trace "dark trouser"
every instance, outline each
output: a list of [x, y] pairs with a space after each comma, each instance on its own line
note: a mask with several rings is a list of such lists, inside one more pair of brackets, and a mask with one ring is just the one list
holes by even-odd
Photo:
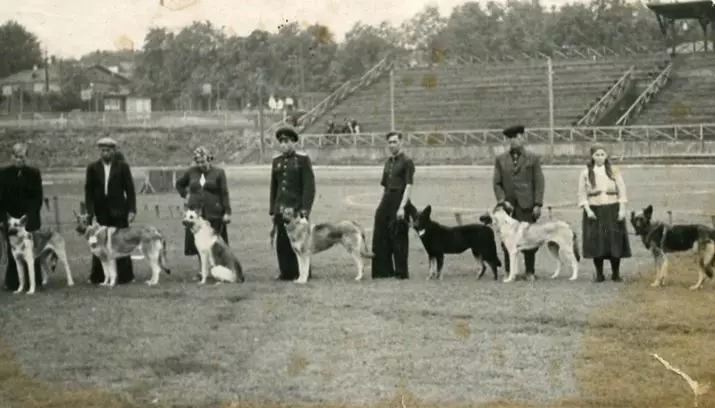
[[[512, 203], [514, 210], [512, 217], [518, 221], [532, 223], [536, 221], [533, 215], [533, 209], [523, 209]], [[525, 263], [525, 275], [535, 275], [535, 262], [537, 249], [521, 251], [523, 252]], [[502, 248], [504, 255], [504, 264], [506, 272], [510, 271], [510, 260], [508, 252], [502, 243]]]
[[[130, 256], [121, 258], [117, 258], [116, 262], [117, 270], [117, 284], [125, 284], [134, 281], [133, 264]], [[102, 216], [98, 213], [97, 217], [97, 221], [100, 225], [118, 228], [127, 228], [129, 225], [126, 213], [123, 217], [118, 217]], [[95, 284], [102, 283], [105, 277], [101, 261], [93, 254], [90, 277], [90, 283]]]
[[408, 233], [409, 227], [405, 220], [397, 220], [396, 216], [403, 194], [403, 190], [392, 191], [386, 190], [375, 213], [372, 242], [372, 249], [374, 256], [372, 260], [372, 278], [375, 279], [395, 277], [399, 279], [409, 279], [408, 264], [408, 254], [409, 246]]
[[604, 262], [605, 259], [609, 259], [611, 267], [611, 277], [613, 281], [621, 281], [620, 272], [620, 258], [610, 257], [598, 257], [592, 259], [596, 270], [596, 276], [595, 280], [598, 282], [604, 281], [605, 279], [603, 272]]
[[[276, 215], [274, 218], [274, 222], [276, 226], [276, 234], [275, 241], [276, 253], [278, 261], [279, 271], [279, 275], [278, 280], [283, 280], [287, 281], [291, 280], [295, 280], [299, 278], [299, 271], [297, 257], [293, 249], [286, 231], [282, 216]], [[308, 278], [310, 279], [311, 276], [312, 266], [309, 270]]]
[[[5, 279], [4, 286], [6, 290], [14, 291], [18, 289], [19, 285], [19, 280], [17, 266], [14, 260], [7, 233], [7, 229], [4, 229], [3, 234], [3, 238], [5, 240], [7, 259], [7, 266], [5, 272]], [[42, 287], [42, 280], [41, 263], [39, 259], [34, 262], [35, 269], [36, 285], [37, 290]], [[29, 278], [27, 266], [25, 264], [25, 289], [29, 288]]]

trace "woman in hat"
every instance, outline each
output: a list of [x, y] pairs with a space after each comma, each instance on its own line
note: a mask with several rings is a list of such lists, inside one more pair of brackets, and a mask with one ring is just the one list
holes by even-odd
[[583, 258], [593, 259], [596, 272], [595, 282], [604, 282], [603, 267], [606, 258], [610, 262], [613, 281], [621, 281], [620, 272], [620, 259], [632, 257], [626, 223], [626, 206], [627, 202], [626, 187], [620, 171], [611, 165], [606, 149], [603, 145], [597, 144], [590, 148], [590, 159], [584, 170], [580, 174], [578, 186], [578, 196], [579, 206], [583, 209], [582, 232]]
[[[199, 147], [194, 150], [193, 164], [176, 182], [175, 187], [182, 198], [189, 196], [187, 204], [190, 208], [201, 208], [203, 212], [202, 216], [207, 220], [218, 234], [228, 243], [228, 238], [226, 226], [230, 221], [231, 210], [227, 180], [224, 170], [211, 164], [214, 158], [207, 148]], [[192, 232], [187, 229], [185, 233], [185, 245], [184, 254], [188, 256], [198, 256]]]

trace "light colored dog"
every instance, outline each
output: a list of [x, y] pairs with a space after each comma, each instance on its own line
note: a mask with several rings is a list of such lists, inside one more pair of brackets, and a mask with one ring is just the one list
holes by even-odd
[[357, 266], [357, 272], [356, 281], [362, 280], [364, 269], [363, 258], [371, 259], [374, 255], [368, 250], [364, 231], [360, 225], [354, 221], [342, 220], [337, 222], [314, 224], [291, 208], [284, 208], [282, 214], [287, 234], [298, 260], [299, 272], [299, 278], [294, 282], [301, 283], [306, 283], [309, 275], [311, 256], [329, 249], [338, 244], [342, 245], [351, 255]]
[[9, 216], [7, 221], [8, 231], [8, 236], [12, 254], [17, 269], [19, 286], [15, 293], [21, 293], [25, 287], [25, 272], [27, 272], [29, 283], [27, 294], [34, 294], [36, 290], [35, 260], [40, 259], [43, 286], [48, 283], [48, 270], [53, 269], [49, 262], [53, 254], [62, 263], [66, 273], [68, 286], [73, 286], [74, 284], [67, 256], [65, 241], [58, 232], [47, 229], [42, 229], [32, 232], [26, 230], [26, 218], [24, 214], [20, 219]]
[[162, 271], [168, 274], [172, 273], [167, 266], [167, 245], [164, 236], [157, 228], [150, 226], [132, 226], [125, 228], [120, 228], [101, 226], [94, 220], [92, 224], [87, 224], [87, 215], [74, 213], [77, 223], [76, 230], [87, 242], [92, 254], [99, 258], [103, 268], [105, 278], [101, 286], [115, 287], [117, 278], [117, 272], [116, 259], [130, 256], [138, 248], [148, 262], [152, 272], [152, 277], [145, 282], [150, 286], [157, 285]]
[[537, 224], [533, 224], [518, 221], [507, 214], [503, 207], [498, 205], [491, 214], [480, 217], [481, 221], [487, 224], [493, 224], [500, 238], [507, 250], [510, 261], [510, 269], [503, 282], [507, 283], [514, 281], [518, 273], [518, 260], [517, 256], [521, 251], [533, 249], [546, 245], [550, 254], [556, 259], [557, 267], [551, 278], [554, 279], [559, 276], [564, 258], [571, 264], [572, 274], [569, 280], [578, 280], [578, 264], [580, 260], [580, 254], [576, 235], [567, 222], [561, 221], [549, 221]]
[[183, 217], [182, 224], [191, 231], [194, 237], [195, 245], [199, 254], [201, 267], [201, 278], [199, 284], [205, 284], [208, 276], [210, 275], [219, 282], [228, 282], [232, 283], [245, 281], [241, 264], [237, 258], [231, 251], [227, 244], [215, 231], [207, 220], [200, 216], [200, 211], [186, 208]]

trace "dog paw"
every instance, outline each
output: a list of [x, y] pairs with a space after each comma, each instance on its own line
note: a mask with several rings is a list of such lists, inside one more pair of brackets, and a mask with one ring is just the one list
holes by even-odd
[[694, 286], [690, 286], [689, 289], [690, 291], [694, 291], [698, 290], [703, 286], [699, 285], [692, 285]]
[[34, 290], [29, 290], [29, 291], [25, 293], [28, 295], [30, 295], [35, 294], [35, 290], [33, 289]]
[[67, 284], [68, 287], [72, 287], [76, 284], [72, 281], [71, 281], [67, 283]]
[[660, 283], [661, 282], [654, 282], [649, 285], [652, 288], [656, 288], [661, 286]]
[[355, 281], [360, 281], [364, 278], [361, 276], [357, 276], [355, 279]]
[[15, 291], [14, 290], [13, 294], [19, 294], [23, 292], [23, 290], [21, 289], [19, 289]]
[[568, 279], [571, 281], [576, 281], [578, 278], [578, 276], [573, 276]]
[[206, 279], [203, 279], [198, 282], [199, 285], [203, 285], [206, 284]]
[[305, 284], [307, 283], [307, 280], [304, 280], [299, 278], [299, 279], [294, 280], [294, 283]]
[[154, 286], [158, 284], [159, 283], [150, 279], [150, 280], [145, 281], [146, 285], [150, 286]]
[[510, 283], [514, 281], [514, 278], [505, 278], [501, 281], [504, 283]]

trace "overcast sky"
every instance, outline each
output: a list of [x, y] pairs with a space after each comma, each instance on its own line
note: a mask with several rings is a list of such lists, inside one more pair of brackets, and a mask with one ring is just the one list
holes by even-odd
[[[336, 40], [342, 41], [344, 34], [358, 20], [374, 25], [384, 20], [397, 24], [407, 19], [429, 4], [437, 4], [443, 14], [449, 14], [453, 7], [465, 2], [457, 0], [428, 1], [424, 0], [317, 0], [297, 1], [275, 0], [165, 0], [167, 4], [172, 1], [179, 2], [195, 1], [194, 5], [179, 11], [172, 11], [160, 6], [159, 0], [118, 0], [108, 1], [86, 0], [0, 0], [0, 22], [15, 19], [36, 34], [51, 54], [67, 57], [76, 57], [97, 49], [115, 49], [117, 37], [124, 36], [134, 41], [136, 48], [140, 48], [147, 30], [153, 26], [182, 27], [197, 19], [210, 21], [219, 26], [225, 26], [239, 35], [245, 35], [259, 27], [273, 32], [285, 20], [311, 23], [318, 22], [329, 26], [336, 36]], [[566, 0], [545, 0], [543, 5], [562, 4]]]

